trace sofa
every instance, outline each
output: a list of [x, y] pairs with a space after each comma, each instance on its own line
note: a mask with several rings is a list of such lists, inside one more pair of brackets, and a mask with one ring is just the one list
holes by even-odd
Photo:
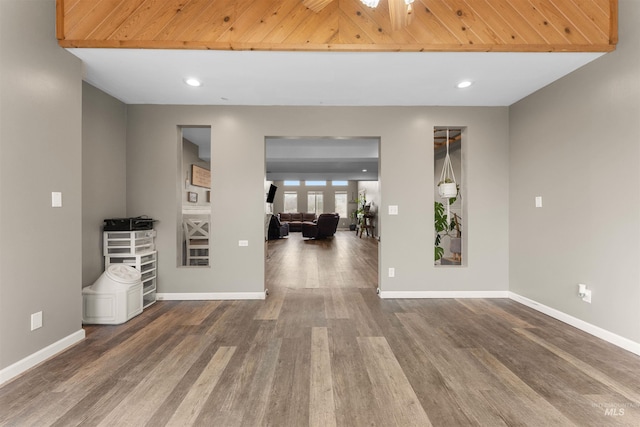
[[335, 232], [336, 232], [340, 217], [338, 213], [324, 213], [319, 215], [317, 221], [313, 222], [302, 222], [302, 236], [308, 238], [320, 239], [334, 236]]
[[298, 232], [302, 231], [302, 224], [305, 222], [312, 222], [316, 220], [316, 213], [301, 213], [298, 212], [294, 213], [278, 213], [279, 221], [283, 224], [289, 224], [289, 232]]

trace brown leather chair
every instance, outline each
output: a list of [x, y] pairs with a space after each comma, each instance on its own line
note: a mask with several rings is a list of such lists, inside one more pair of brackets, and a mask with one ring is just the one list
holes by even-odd
[[324, 213], [319, 215], [316, 222], [302, 222], [302, 233], [303, 237], [319, 239], [334, 236], [340, 218], [338, 213]]

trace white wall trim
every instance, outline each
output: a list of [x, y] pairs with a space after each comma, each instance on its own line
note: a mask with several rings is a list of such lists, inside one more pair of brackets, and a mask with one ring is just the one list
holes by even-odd
[[380, 298], [385, 299], [426, 299], [449, 298], [509, 298], [509, 291], [381, 291], [379, 293]]
[[85, 338], [85, 333], [84, 329], [81, 329], [73, 333], [46, 347], [1, 370], [0, 371], [0, 385], [16, 377], [31, 368], [39, 364], [65, 350], [75, 344], [81, 341]]
[[216, 292], [212, 293], [157, 293], [156, 298], [159, 300], [236, 300], [263, 300], [267, 297], [265, 292]]
[[604, 340], [619, 347], [635, 354], [640, 355], [640, 344], [594, 325], [555, 309], [544, 305], [515, 293], [509, 291], [509, 298], [526, 306], [568, 324], [594, 336]]

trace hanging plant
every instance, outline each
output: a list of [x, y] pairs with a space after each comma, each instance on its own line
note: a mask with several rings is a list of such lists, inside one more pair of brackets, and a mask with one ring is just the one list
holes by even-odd
[[438, 185], [438, 191], [441, 198], [447, 199], [457, 196], [458, 189], [449, 152], [449, 129], [447, 129], [446, 142], [446, 153], [440, 178]]

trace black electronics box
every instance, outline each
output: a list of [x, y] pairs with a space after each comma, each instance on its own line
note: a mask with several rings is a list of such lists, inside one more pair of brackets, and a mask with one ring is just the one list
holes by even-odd
[[124, 231], [147, 230], [152, 229], [154, 220], [150, 218], [146, 217], [137, 217], [133, 218], [122, 218], [104, 219], [104, 231]]

